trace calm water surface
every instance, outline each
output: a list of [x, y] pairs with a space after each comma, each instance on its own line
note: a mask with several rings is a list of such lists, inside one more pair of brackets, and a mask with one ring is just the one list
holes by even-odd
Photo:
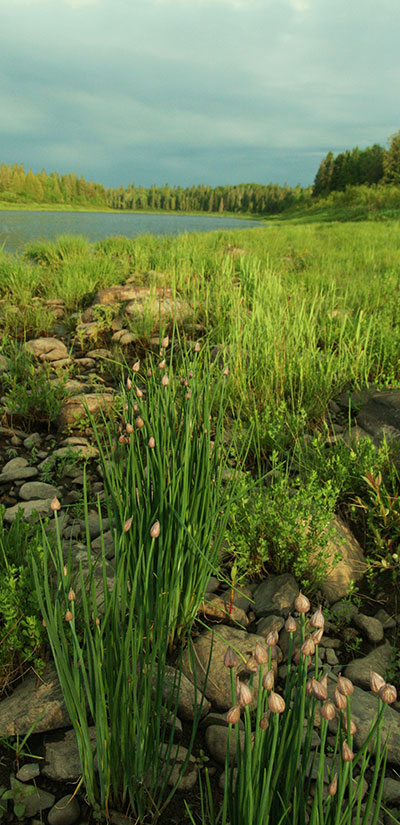
[[40, 239], [53, 240], [60, 235], [70, 234], [81, 235], [92, 241], [100, 240], [106, 237], [123, 235], [129, 237], [150, 233], [158, 235], [175, 235], [186, 232], [204, 232], [216, 230], [241, 228], [243, 229], [263, 225], [256, 221], [245, 221], [233, 218], [221, 218], [206, 216], [193, 216], [162, 214], [120, 213], [16, 211], [0, 211], [0, 246], [5, 243], [5, 252], [20, 252], [26, 243]]

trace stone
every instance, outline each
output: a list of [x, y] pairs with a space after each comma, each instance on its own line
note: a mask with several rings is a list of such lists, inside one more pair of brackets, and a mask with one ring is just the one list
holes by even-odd
[[114, 395], [109, 392], [94, 394], [82, 394], [64, 399], [59, 417], [60, 425], [64, 427], [72, 427], [81, 421], [81, 419], [87, 416], [88, 412], [95, 417], [101, 411], [111, 408], [114, 401]]
[[271, 615], [261, 618], [257, 623], [257, 633], [265, 636], [271, 631], [275, 630], [279, 633], [282, 629], [284, 625], [284, 621], [283, 617], [271, 614]]
[[122, 345], [127, 345], [135, 341], [136, 337], [133, 333], [126, 329], [123, 328], [116, 331], [112, 336], [112, 341], [119, 343]]
[[[334, 650], [329, 648], [325, 650], [325, 654], [326, 662], [332, 667], [339, 665], [339, 661]], [[319, 654], [321, 655], [322, 650]]]
[[69, 726], [70, 721], [55, 667], [52, 663], [48, 663], [41, 677], [29, 673], [10, 695], [0, 700], [0, 736], [24, 736], [35, 723], [34, 734]]
[[27, 467], [16, 468], [16, 469], [7, 471], [0, 474], [0, 484], [23, 480], [36, 477], [38, 474], [38, 469], [35, 467], [31, 467], [25, 466]]
[[367, 656], [355, 659], [344, 668], [344, 675], [361, 688], [369, 689], [370, 682], [369, 677], [370, 668], [376, 672], [384, 678], [392, 660], [393, 649], [389, 642], [385, 642], [385, 644], [381, 645], [374, 650], [370, 652]]
[[[197, 782], [197, 766], [196, 761], [192, 755], [188, 755], [187, 749], [181, 745], [171, 745], [169, 756], [170, 764], [174, 763], [172, 770], [169, 774], [168, 779], [168, 785], [173, 788], [176, 783], [180, 791], [185, 791], [191, 790]], [[161, 757], [166, 757], [169, 749], [169, 745], [161, 745], [160, 750]], [[183, 770], [184, 765], [187, 760], [186, 768]]]
[[80, 807], [76, 796], [68, 794], [57, 801], [48, 814], [48, 825], [73, 825], [78, 819], [80, 815]]
[[[75, 729], [70, 729], [64, 733], [62, 738], [57, 741], [50, 741], [46, 738], [45, 747], [45, 763], [42, 769], [42, 773], [50, 779], [61, 782], [73, 781], [81, 775], [82, 771]], [[93, 745], [93, 750], [95, 750], [96, 742], [96, 728], [93, 726], [89, 728], [89, 738]]]
[[104, 532], [102, 536], [100, 535], [91, 542], [91, 548], [93, 552], [97, 553], [101, 553], [104, 544], [104, 549], [106, 558], [109, 559], [114, 558], [115, 552], [114, 536], [113, 531], [109, 530]]
[[29, 465], [27, 459], [21, 457], [17, 457], [10, 460], [3, 466], [2, 473], [12, 472], [19, 469], [25, 468]]
[[[236, 676], [240, 671], [242, 679], [247, 680], [250, 674], [246, 671], [245, 663], [254, 652], [257, 641], [265, 647], [264, 637], [224, 625], [219, 627], [217, 632], [208, 629], [193, 641], [193, 657], [189, 656], [188, 650], [184, 651], [181, 669], [191, 682], [195, 682], [193, 668], [195, 668], [196, 686], [202, 691], [217, 710], [226, 711], [235, 703], [232, 696], [230, 670], [224, 664], [224, 656], [229, 645], [233, 648], [241, 660], [239, 665], [234, 670]], [[254, 676], [253, 688], [256, 694], [258, 684], [258, 676], [257, 672]], [[207, 670], [208, 677], [206, 682]]]
[[357, 606], [345, 599], [341, 599], [330, 606], [329, 610], [338, 621], [347, 623], [351, 621], [352, 617], [358, 612]]
[[384, 637], [383, 625], [380, 621], [372, 617], [356, 612], [353, 617], [353, 623], [357, 628], [361, 630], [370, 642], [375, 644], [381, 642]]
[[[233, 726], [229, 732], [229, 727], [224, 727], [220, 725], [212, 725], [206, 728], [205, 737], [206, 745], [210, 753], [216, 761], [223, 765], [225, 764], [226, 751], [229, 743], [229, 763], [232, 764], [236, 759], [237, 747], [236, 736], [236, 732]], [[245, 741], [245, 732], [240, 729], [239, 734], [240, 745], [242, 749]]]
[[[351, 715], [358, 729], [354, 735], [354, 744], [356, 750], [360, 749], [364, 743], [369, 733], [372, 724], [376, 717], [378, 710], [378, 700], [375, 694], [363, 690], [359, 687], [355, 685], [353, 694], [351, 698]], [[382, 743], [388, 736], [388, 761], [400, 766], [400, 714], [391, 707], [387, 705], [382, 722]]]
[[26, 342], [25, 347], [28, 352], [44, 361], [56, 361], [60, 359], [68, 359], [68, 351], [66, 346], [58, 338], [47, 338], [43, 337]]
[[290, 574], [284, 574], [280, 575], [271, 575], [258, 586], [254, 593], [254, 603], [253, 610], [258, 618], [273, 614], [281, 615], [285, 616], [294, 610], [294, 603], [299, 593], [299, 589], [294, 577]]
[[24, 817], [31, 818], [41, 811], [51, 807], [55, 801], [55, 796], [34, 785], [26, 785], [17, 780], [13, 775], [10, 779], [10, 786], [13, 793], [13, 797], [14, 803], [18, 801], [25, 804]]
[[357, 416], [357, 422], [372, 438], [377, 447], [383, 440], [400, 439], [400, 390], [376, 390], [369, 394], [368, 399], [361, 409]]
[[24, 483], [20, 488], [19, 493], [20, 497], [26, 501], [30, 501], [34, 499], [51, 499], [55, 497], [61, 499], [61, 492], [59, 488], [47, 483], [35, 481]]
[[41, 441], [41, 437], [39, 433], [35, 432], [25, 438], [23, 443], [26, 449], [31, 450], [35, 447], [36, 448], [40, 447]]
[[400, 781], [388, 777], [384, 779], [382, 799], [385, 804], [400, 804]]
[[39, 775], [40, 771], [39, 764], [35, 762], [36, 763], [27, 763], [22, 766], [18, 771], [15, 777], [20, 781], [24, 782], [28, 782]]
[[[322, 593], [331, 604], [347, 596], [352, 581], [356, 582], [362, 579], [367, 569], [367, 564], [361, 547], [349, 529], [339, 517], [335, 516], [333, 523], [336, 535], [330, 539], [325, 551], [326, 561], [326, 574], [320, 586]], [[339, 563], [335, 564], [336, 554], [340, 557]]]
[[[226, 714], [219, 713], [215, 711], [210, 711], [204, 718], [201, 722], [201, 728], [204, 730], [212, 725], [216, 726], [229, 727], [229, 723], [226, 718]], [[244, 730], [244, 724], [241, 718], [238, 723], [238, 725], [240, 730]]]
[[9, 523], [12, 523], [16, 518], [19, 510], [23, 510], [23, 518], [28, 521], [35, 513], [39, 516], [52, 516], [51, 503], [52, 499], [48, 498], [46, 499], [36, 499], [29, 501], [22, 501], [12, 507], [7, 508], [4, 514], [4, 520]]
[[208, 600], [203, 600], [199, 608], [199, 614], [204, 616], [211, 620], [218, 621], [227, 624], [235, 623], [243, 627], [248, 627], [249, 621], [244, 610], [232, 604], [231, 606], [220, 596], [214, 596]]
[[382, 623], [384, 631], [394, 629], [396, 626], [396, 621], [394, 617], [389, 615], [385, 609], [381, 608], [375, 614], [375, 619], [379, 620]]
[[[211, 706], [209, 701], [205, 698], [202, 699], [202, 692], [198, 689], [196, 690], [191, 680], [182, 672], [179, 674], [177, 670], [171, 666], [166, 665], [163, 684], [163, 697], [172, 712], [174, 708], [174, 697], [179, 686], [177, 714], [181, 719], [192, 721], [195, 717], [195, 707], [198, 714], [201, 704], [201, 717], [205, 716], [209, 711]], [[156, 674], [153, 674], [153, 682], [155, 685], [156, 679]]]
[[[70, 445], [58, 448], [46, 458], [37, 466], [40, 471], [50, 469], [56, 458], [67, 458], [72, 455], [80, 458], [81, 459], [88, 459], [97, 457], [99, 453], [97, 448], [93, 446], [79, 445]], [[80, 475], [82, 469], [74, 467], [74, 472], [76, 469], [76, 475]]]

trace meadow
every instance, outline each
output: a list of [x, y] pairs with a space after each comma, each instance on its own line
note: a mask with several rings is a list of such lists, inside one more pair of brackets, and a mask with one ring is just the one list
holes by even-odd
[[[94, 588], [76, 578], [59, 533], [31, 526], [31, 573], [20, 582], [13, 572], [14, 605], [4, 592], [0, 601], [0, 625], [9, 640], [27, 591], [37, 595], [30, 608], [33, 643], [19, 649], [22, 670], [51, 648], [79, 744], [86, 797], [99, 817], [108, 818], [111, 808], [130, 812], [133, 822], [154, 822], [170, 800], [168, 758], [159, 756], [166, 735], [169, 755], [178, 711], [179, 680], [163, 712], [163, 681], [169, 661], [191, 651], [191, 639], [210, 574], [233, 592], [273, 574], [292, 573], [310, 598], [316, 599], [325, 573], [324, 553], [332, 520], [337, 513], [348, 523], [362, 545], [369, 567], [363, 583], [351, 586], [347, 601], [380, 598], [380, 592], [390, 592], [390, 608], [396, 613], [399, 582], [400, 509], [397, 443], [356, 439], [357, 404], [338, 409], [338, 396], [354, 398], [372, 386], [382, 390], [400, 388], [400, 221], [323, 222], [315, 216], [311, 221], [277, 221], [262, 229], [168, 237], [110, 238], [95, 244], [73, 236], [29, 244], [20, 256], [0, 255], [0, 342], [3, 427], [52, 434], [55, 442], [66, 434], [60, 428], [60, 411], [67, 395], [66, 382], [80, 376], [76, 359], [99, 347], [108, 351], [96, 365], [95, 384], [119, 390], [112, 411], [95, 420], [89, 413], [80, 429], [98, 447], [106, 497], [98, 510], [114, 524], [115, 587], [107, 596], [105, 558], [103, 554], [104, 616], [97, 609]], [[297, 729], [307, 719], [306, 751], [299, 776], [304, 779], [318, 694], [306, 694], [307, 653], [291, 671], [291, 653], [283, 694], [287, 705], [268, 704], [273, 718], [265, 741], [258, 732], [266, 700], [259, 688], [255, 747], [251, 750], [253, 718], [243, 695], [236, 702], [244, 709], [246, 745], [243, 754], [237, 733], [238, 781], [225, 764], [225, 790], [219, 821], [208, 776], [204, 781], [198, 813], [186, 813], [191, 822], [304, 823], [310, 786], [295, 779], [301, 744]], [[358, 758], [360, 769], [354, 794], [349, 756], [342, 748], [339, 789], [324, 798], [322, 748], [314, 798], [308, 814], [311, 825], [377, 822], [386, 758], [379, 731], [384, 699], [373, 732], [377, 737], [373, 760], [366, 746]], [[149, 288], [147, 304], [123, 322], [132, 337], [126, 346], [113, 339], [119, 304], [92, 304], [98, 290], [125, 283]], [[48, 364], [38, 365], [25, 349], [25, 341], [49, 336], [61, 338], [76, 358], [56, 371]], [[0, 529], [0, 565], [9, 576], [11, 565], [21, 565], [20, 547], [28, 548], [26, 524]], [[90, 718], [98, 724], [97, 753], [103, 770], [95, 769], [88, 731]], [[172, 311], [164, 314], [155, 298], [159, 289], [169, 289]], [[356, 794], [369, 770], [371, 790], [363, 810]], [[96, 328], [87, 339], [81, 322], [90, 307]], [[289, 770], [296, 792], [284, 777], [285, 750], [295, 752]], [[302, 645], [307, 637], [302, 600], [297, 605]], [[81, 504], [87, 521], [90, 490], [85, 480]], [[7, 686], [7, 657], [0, 646], [0, 673]], [[188, 747], [192, 749], [202, 708], [196, 712]], [[262, 767], [276, 758], [282, 777]], [[339, 759], [343, 729], [339, 725], [335, 754]], [[258, 663], [271, 670], [270, 652]], [[390, 675], [395, 682], [399, 675], [397, 659]], [[316, 681], [322, 678], [317, 659], [313, 672]], [[269, 684], [265, 697], [278, 696]], [[351, 747], [350, 723], [344, 741]], [[137, 679], [128, 678], [136, 661]], [[54, 572], [58, 586], [57, 594], [51, 584]], [[11, 457], [6, 442], [1, 455]]]

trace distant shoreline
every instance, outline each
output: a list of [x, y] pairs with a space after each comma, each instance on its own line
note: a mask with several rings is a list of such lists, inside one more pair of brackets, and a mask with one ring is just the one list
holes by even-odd
[[193, 211], [157, 209], [114, 209], [110, 207], [70, 204], [48, 204], [26, 203], [16, 203], [0, 202], [0, 211], [65, 212], [100, 213], [147, 215], [155, 214], [160, 215], [167, 214], [173, 216], [186, 216], [220, 218], [232, 218], [245, 221], [252, 220], [261, 222], [267, 220], [266, 216], [252, 213], [218, 212]]

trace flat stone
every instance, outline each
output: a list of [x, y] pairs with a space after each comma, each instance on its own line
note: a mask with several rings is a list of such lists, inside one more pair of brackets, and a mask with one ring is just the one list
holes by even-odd
[[283, 617], [271, 614], [271, 615], [261, 618], [257, 623], [257, 633], [265, 636], [271, 631], [275, 630], [279, 633], [282, 629], [284, 625], [284, 621]]
[[0, 701], [0, 736], [11, 736], [20, 735], [24, 736], [35, 723], [34, 733], [39, 733], [71, 725], [70, 721], [55, 667], [52, 663], [48, 663], [41, 677], [37, 677], [33, 674], [28, 674], [24, 679], [15, 689], [11, 695], [4, 698]]
[[28, 466], [28, 462], [26, 458], [17, 457], [10, 460], [3, 466], [2, 473], [12, 472], [16, 470], [24, 468]]
[[384, 678], [392, 660], [393, 649], [389, 642], [385, 642], [385, 644], [381, 645], [374, 650], [370, 652], [367, 656], [355, 659], [344, 668], [344, 675], [361, 688], [369, 689], [370, 683], [369, 678], [370, 668]]
[[[93, 446], [79, 445], [74, 445], [72, 444], [67, 446], [58, 448], [38, 465], [38, 469], [41, 471], [46, 470], [51, 467], [57, 457], [61, 458], [70, 456], [72, 454], [84, 460], [97, 457], [99, 453], [97, 448]], [[80, 468], [76, 475], [81, 473]], [[74, 468], [74, 470], [78, 468]]]
[[[51, 779], [62, 782], [73, 781], [82, 774], [82, 769], [76, 735], [74, 729], [70, 729], [64, 733], [62, 738], [57, 741], [46, 741], [45, 746], [45, 763], [42, 769], [42, 773]], [[89, 737], [95, 750], [96, 740], [96, 730], [94, 726], [89, 729]]]
[[[378, 710], [378, 699], [373, 693], [363, 690], [356, 686], [353, 694], [351, 698], [351, 715], [358, 729], [354, 735], [354, 741], [355, 749], [360, 749], [364, 743], [369, 733], [372, 724], [376, 717]], [[387, 705], [382, 723], [382, 743], [388, 738], [388, 761], [400, 766], [400, 714], [391, 707]]]
[[29, 501], [35, 499], [51, 499], [55, 497], [60, 498], [61, 496], [61, 492], [59, 488], [47, 483], [35, 481], [25, 483], [20, 487], [19, 493], [20, 497], [26, 501]]
[[[333, 523], [336, 535], [330, 539], [325, 551], [327, 573], [320, 587], [323, 594], [330, 603], [334, 603], [346, 596], [352, 581], [358, 581], [362, 579], [367, 569], [367, 563], [361, 547], [349, 529], [339, 517], [335, 516]], [[339, 563], [335, 564], [335, 555], [340, 557]]]
[[395, 780], [388, 777], [384, 779], [382, 799], [387, 804], [400, 804], [400, 781]]
[[374, 618], [378, 620], [382, 623], [384, 631], [394, 629], [396, 626], [396, 621], [394, 617], [390, 615], [382, 608], [377, 611]]
[[0, 484], [23, 480], [36, 477], [38, 474], [38, 469], [35, 467], [30, 467], [26, 466], [7, 471], [0, 474]]
[[31, 501], [22, 501], [10, 508], [6, 509], [4, 516], [4, 520], [9, 523], [12, 523], [16, 518], [19, 510], [23, 510], [23, 517], [25, 520], [29, 520], [35, 512], [39, 516], [52, 516], [51, 501], [53, 500], [49, 498], [47, 499], [35, 499]]
[[[226, 719], [226, 714], [219, 713], [215, 711], [211, 711], [211, 712], [207, 714], [201, 722], [201, 728], [204, 730], [212, 725], [215, 726], [229, 727], [229, 723]], [[244, 730], [244, 724], [241, 718], [238, 723], [240, 730]]]
[[69, 794], [56, 801], [48, 814], [48, 825], [73, 825], [78, 819], [80, 815], [80, 807], [76, 797], [70, 794]]
[[[204, 692], [207, 698], [217, 710], [226, 711], [237, 701], [232, 697], [230, 669], [224, 666], [224, 656], [229, 645], [237, 652], [240, 663], [234, 670], [235, 676], [240, 672], [242, 678], [246, 681], [250, 675], [246, 670], [245, 663], [254, 653], [256, 643], [258, 642], [265, 647], [264, 637], [224, 625], [220, 625], [217, 632], [208, 629], [193, 641], [193, 657], [190, 657], [188, 651], [184, 651], [181, 669], [191, 682], [195, 682], [197, 688]], [[255, 694], [258, 686], [258, 674], [256, 673], [253, 682]], [[195, 680], [193, 671], [195, 667]], [[208, 677], [206, 682], [207, 670]]]
[[399, 440], [400, 436], [400, 390], [384, 390], [382, 391], [374, 391], [369, 397], [358, 414], [357, 421], [370, 435], [377, 447], [384, 439], [388, 440], [393, 439]]
[[28, 782], [39, 775], [40, 771], [39, 765], [36, 761], [35, 763], [27, 763], [22, 766], [18, 771], [16, 775], [17, 779], [23, 782]]
[[294, 603], [299, 593], [299, 589], [295, 579], [291, 574], [284, 574], [276, 576], [270, 576], [257, 587], [254, 594], [254, 603], [253, 610], [258, 618], [273, 614], [274, 615], [286, 615], [294, 610]]
[[353, 617], [353, 624], [364, 633], [370, 642], [374, 643], [378, 643], [382, 641], [384, 637], [383, 625], [379, 620], [358, 612]]
[[346, 622], [350, 622], [353, 616], [358, 612], [358, 608], [352, 603], [345, 599], [341, 599], [330, 606], [330, 611], [337, 620]]
[[89, 413], [95, 417], [101, 410], [110, 409], [114, 401], [114, 395], [109, 392], [99, 394], [83, 394], [67, 398], [63, 402], [59, 418], [61, 426], [67, 427], [76, 425], [83, 418]]
[[233, 604], [229, 605], [221, 596], [214, 596], [209, 600], [204, 600], [201, 604], [199, 610], [199, 614], [204, 616], [211, 620], [217, 621], [222, 623], [229, 624], [235, 623], [243, 627], [248, 627], [249, 621], [244, 610]]
[[112, 354], [110, 350], [105, 348], [99, 348], [91, 350], [87, 353], [87, 357], [95, 360], [100, 359], [107, 359], [112, 358]]
[[55, 801], [55, 796], [34, 785], [30, 786], [21, 782], [11, 775], [10, 781], [10, 785], [13, 795], [14, 801], [18, 800], [25, 804], [25, 817], [30, 818], [34, 816], [41, 811], [51, 807]]
[[122, 345], [128, 345], [134, 342], [137, 336], [133, 333], [126, 329], [118, 329], [112, 336], [112, 341], [119, 343]]
[[100, 553], [104, 544], [105, 555], [107, 559], [113, 558], [115, 554], [114, 536], [113, 531], [109, 530], [104, 532], [103, 531], [103, 536], [100, 535], [91, 542], [91, 548], [93, 552]]
[[[212, 725], [206, 728], [205, 739], [208, 750], [215, 760], [221, 764], [225, 764], [226, 751], [229, 739], [229, 763], [231, 764], [236, 761], [237, 746], [236, 737], [236, 732], [233, 725], [229, 733], [229, 728], [218, 725]], [[242, 749], [245, 741], [245, 732], [241, 729], [239, 733], [240, 744]]]
[[27, 351], [44, 361], [48, 360], [51, 361], [56, 361], [60, 359], [68, 359], [68, 351], [66, 345], [56, 338], [47, 338], [43, 337], [26, 342], [25, 346]]

